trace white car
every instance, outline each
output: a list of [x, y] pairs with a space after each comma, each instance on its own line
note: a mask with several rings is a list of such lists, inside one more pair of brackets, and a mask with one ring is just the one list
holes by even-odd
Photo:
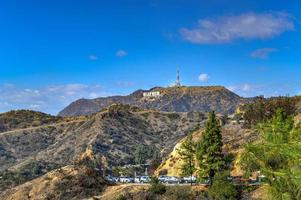
[[150, 177], [148, 176], [141, 176], [140, 179], [140, 183], [149, 183], [150, 181]]
[[172, 184], [178, 184], [182, 181], [177, 177], [173, 176], [167, 176], [165, 179], [165, 183]]
[[168, 176], [164, 175], [162, 175], [158, 177], [159, 182], [164, 183], [165, 183], [166, 177]]
[[134, 181], [134, 179], [130, 177], [126, 177], [122, 176], [123, 177], [119, 177], [119, 182], [122, 183], [133, 183]]
[[194, 176], [186, 176], [188, 177], [183, 177], [183, 181], [186, 183], [196, 183], [196, 179], [198, 179]]
[[140, 177], [138, 176], [137, 175], [134, 179], [135, 184], [136, 183], [140, 183]]

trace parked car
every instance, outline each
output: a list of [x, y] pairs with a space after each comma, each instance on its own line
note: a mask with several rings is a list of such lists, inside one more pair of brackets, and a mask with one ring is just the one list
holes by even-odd
[[168, 176], [165, 178], [165, 182], [163, 183], [174, 184], [179, 184], [181, 182], [180, 178], [173, 176]]
[[183, 179], [182, 179], [184, 183], [196, 183], [197, 178], [194, 176], [186, 176], [188, 177], [183, 177]]
[[140, 183], [140, 177], [138, 176], [137, 175], [134, 179], [135, 184], [136, 183]]
[[134, 179], [130, 177], [121, 176], [120, 178], [119, 176], [119, 182], [122, 183], [133, 183], [134, 181]]
[[260, 186], [261, 184], [261, 182], [257, 180], [255, 180], [249, 179], [248, 184], [250, 186]]
[[110, 175], [108, 175], [104, 178], [108, 181], [114, 183], [118, 182], [118, 178], [115, 177]]
[[207, 186], [210, 185], [210, 179], [204, 179], [200, 182], [198, 183], [201, 185]]
[[150, 177], [148, 176], [141, 176], [140, 179], [140, 183], [149, 183], [150, 181]]
[[168, 176], [164, 175], [162, 175], [158, 177], [159, 182], [161, 183], [165, 183], [166, 177]]

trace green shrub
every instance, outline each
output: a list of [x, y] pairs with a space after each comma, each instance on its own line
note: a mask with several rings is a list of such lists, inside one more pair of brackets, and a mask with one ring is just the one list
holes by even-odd
[[191, 187], [189, 186], [171, 186], [173, 187], [169, 187], [166, 193], [167, 199], [170, 200], [190, 200], [194, 199], [194, 197], [191, 191]]
[[133, 200], [134, 199], [132, 194], [127, 191], [126, 192], [126, 193], [120, 195], [115, 199], [118, 200]]
[[149, 189], [150, 193], [154, 194], [158, 194], [161, 195], [165, 193], [166, 191], [166, 186], [160, 183], [159, 182], [158, 178], [156, 177], [152, 177], [151, 182], [151, 188]]
[[179, 118], [180, 118], [179, 114], [175, 113], [168, 113], [167, 115], [166, 113], [167, 117], [171, 120], [175, 120]]
[[233, 200], [237, 199], [237, 192], [234, 186], [227, 178], [229, 174], [229, 172], [223, 172], [216, 174], [213, 180], [213, 184], [211, 186], [208, 190], [209, 197], [210, 197], [215, 200]]
[[117, 200], [127, 200], [127, 197], [124, 195], [123, 194], [119, 195], [116, 199]]

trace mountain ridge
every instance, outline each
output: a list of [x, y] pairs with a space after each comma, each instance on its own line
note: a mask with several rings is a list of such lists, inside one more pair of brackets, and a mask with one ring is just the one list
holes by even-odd
[[[222, 86], [181, 86], [179, 87], [154, 87], [148, 90], [139, 89], [128, 95], [124, 96], [117, 96], [101, 97], [94, 99], [80, 99], [73, 102], [59, 112], [58, 116], [69, 116], [88, 115], [93, 114], [113, 104], [126, 104], [140, 107], [148, 109], [155, 109], [170, 112], [186, 112], [195, 111], [204, 112], [215, 111], [222, 114], [232, 114], [241, 103], [246, 100], [233, 92]], [[143, 94], [149, 92], [158, 92], [159, 96], [151, 96], [147, 97]]]

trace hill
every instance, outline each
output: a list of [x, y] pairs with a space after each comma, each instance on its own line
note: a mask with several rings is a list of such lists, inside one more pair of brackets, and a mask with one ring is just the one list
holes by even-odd
[[6, 191], [0, 194], [0, 199], [5, 200], [19, 200], [42, 199], [57, 199], [64, 200], [77, 199], [81, 199], [92, 196], [98, 194], [105, 188], [107, 184], [105, 180], [97, 172], [91, 173], [86, 168], [78, 167], [70, 165], [50, 172], [40, 177], [16, 187]]
[[17, 111], [12, 111], [0, 114], [0, 132], [4, 132], [10, 130], [29, 127], [34, 127], [58, 122], [63, 119], [61, 117], [51, 116], [51, 115], [40, 112], [33, 111], [29, 110], [15, 110]]
[[73, 163], [76, 157], [89, 149], [96, 155], [101, 155], [106, 162], [107, 167], [129, 164], [134, 162], [134, 152], [138, 144], [143, 145], [147, 148], [160, 153], [163, 157], [171, 152], [174, 145], [191, 131], [197, 127], [201, 126], [205, 118], [203, 114], [198, 112], [180, 113], [174, 113], [157, 111], [122, 105], [113, 105], [107, 109], [88, 117], [75, 118], [69, 121], [63, 120], [60, 122], [41, 126], [18, 129], [0, 133], [0, 171], [8, 170], [12, 173], [8, 177], [14, 177], [6, 182], [2, 180], [3, 185], [0, 183], [0, 190], [18, 184], [46, 173], [51, 170], [63, 166], [69, 165]]
[[[127, 104], [145, 108], [155, 109], [170, 112], [188, 112], [193, 111], [206, 112], [214, 110], [218, 113], [225, 114], [230, 114], [234, 112], [239, 104], [245, 100], [232, 92], [221, 86], [197, 87], [199, 86], [187, 87], [183, 86], [181, 87], [167, 87], [169, 88], [156, 87], [149, 90], [139, 90], [127, 96], [116, 96], [91, 99], [81, 99], [72, 103], [59, 113], [60, 116], [68, 116], [87, 115], [95, 113], [115, 103], [122, 104]], [[146, 93], [146, 96], [143, 94]]]

